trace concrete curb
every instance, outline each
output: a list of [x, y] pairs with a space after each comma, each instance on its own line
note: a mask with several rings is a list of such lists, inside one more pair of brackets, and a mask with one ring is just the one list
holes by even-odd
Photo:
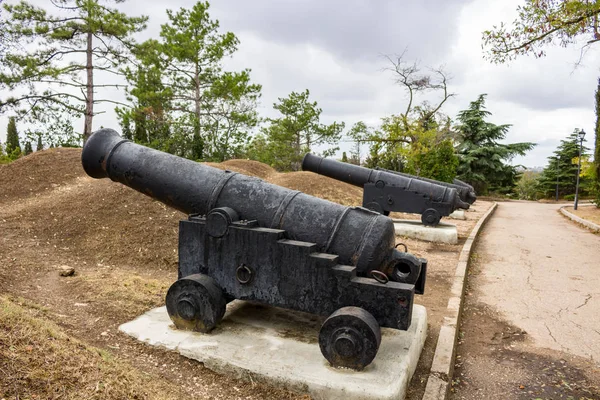
[[600, 232], [600, 225], [598, 225], [592, 222], [579, 217], [567, 211], [566, 210], [564, 206], [559, 209], [562, 214], [568, 218], [586, 227], [595, 232]]
[[445, 399], [449, 389], [452, 378], [454, 366], [455, 347], [458, 334], [458, 330], [463, 303], [464, 289], [467, 273], [469, 260], [472, 248], [481, 229], [488, 220], [497, 207], [498, 203], [496, 201], [491, 208], [482, 216], [471, 232], [463, 246], [456, 269], [446, 312], [440, 331], [428, 380], [422, 400], [441, 400]]

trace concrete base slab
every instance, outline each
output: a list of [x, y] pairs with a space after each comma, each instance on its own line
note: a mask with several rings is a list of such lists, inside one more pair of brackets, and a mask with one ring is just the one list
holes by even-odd
[[458, 235], [456, 226], [442, 222], [437, 226], [434, 227], [422, 225], [421, 221], [413, 220], [396, 220], [395, 218], [394, 223], [396, 235], [437, 243], [458, 244]]
[[404, 399], [409, 381], [415, 370], [426, 338], [427, 316], [424, 306], [414, 305], [411, 326], [408, 331], [400, 331], [386, 328], [382, 329], [382, 339], [379, 351], [373, 363], [360, 372], [332, 368], [322, 356], [318, 343], [318, 332], [324, 318], [313, 315], [239, 301], [229, 303], [225, 317], [218, 327], [209, 334], [175, 330], [164, 307], [153, 309], [134, 320], [119, 326], [121, 331], [149, 344], [177, 351], [182, 355], [204, 363], [206, 367], [217, 372], [283, 387], [304, 393], [308, 392], [314, 399], [341, 399], [345, 400]]
[[456, 210], [448, 216], [448, 218], [460, 220], [466, 220], [465, 211], [466, 210]]

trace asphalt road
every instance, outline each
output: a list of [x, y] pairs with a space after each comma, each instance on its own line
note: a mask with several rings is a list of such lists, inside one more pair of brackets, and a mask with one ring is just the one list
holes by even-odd
[[600, 235], [596, 235], [577, 225], [559, 214], [557, 205], [525, 202], [502, 202], [482, 235], [475, 251], [481, 262], [480, 300], [498, 310], [507, 321], [527, 332], [536, 346], [557, 350], [589, 359], [600, 365]]
[[569, 399], [600, 400], [600, 235], [593, 234], [559, 214], [557, 205], [528, 202], [501, 202], [482, 232], [472, 253], [451, 391], [449, 400], [508, 400]]

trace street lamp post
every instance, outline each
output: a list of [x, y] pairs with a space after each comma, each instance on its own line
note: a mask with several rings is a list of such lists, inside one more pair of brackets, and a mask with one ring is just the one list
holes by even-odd
[[560, 172], [559, 165], [559, 158], [557, 154], [556, 162], [557, 166], [556, 171], [557, 178], [556, 176], [556, 200], [558, 203], [559, 197], [559, 170]]
[[578, 163], [577, 178], [576, 185], [576, 190], [574, 202], [574, 210], [577, 210], [578, 204], [578, 194], [580, 177], [581, 161], [583, 143], [585, 135], [586, 134], [583, 129], [578, 132], [578, 134], [580, 142], [579, 154]]

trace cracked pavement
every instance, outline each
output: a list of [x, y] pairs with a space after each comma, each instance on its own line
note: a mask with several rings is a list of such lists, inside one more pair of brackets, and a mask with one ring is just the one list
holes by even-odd
[[480, 301], [499, 312], [506, 321], [527, 332], [534, 346], [560, 351], [587, 359], [600, 366], [600, 235], [594, 234], [560, 215], [558, 211], [559, 205], [517, 201], [499, 203], [497, 210], [483, 231], [475, 250], [481, 266]]

